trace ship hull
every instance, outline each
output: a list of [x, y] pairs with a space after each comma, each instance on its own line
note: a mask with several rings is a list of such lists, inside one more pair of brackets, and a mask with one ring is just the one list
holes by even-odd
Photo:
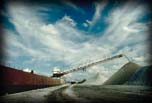
[[64, 81], [60, 79], [56, 78], [57, 79], [41, 75], [31, 73], [22, 71], [23, 70], [19, 70], [12, 68], [4, 66], [1, 65], [0, 68], [0, 79], [1, 83], [0, 84], [1, 92], [0, 94], [13, 93], [29, 90], [35, 89], [48, 87], [53, 86], [61, 85], [64, 84]]

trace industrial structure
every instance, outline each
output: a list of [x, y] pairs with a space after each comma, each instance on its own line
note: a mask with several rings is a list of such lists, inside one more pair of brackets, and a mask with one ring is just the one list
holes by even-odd
[[126, 55], [122, 54], [121, 54], [119, 55], [118, 55], [104, 59], [95, 61], [90, 63], [88, 63], [84, 65], [74, 68], [73, 69], [61, 72], [60, 69], [56, 68], [53, 70], [53, 76], [51, 77], [61, 77], [67, 74], [77, 71], [82, 70], [86, 70], [88, 68], [98, 64], [110, 61], [116, 59], [123, 57], [124, 57], [129, 61], [130, 61], [128, 57]]
[[2, 90], [0, 94], [9, 93], [19, 92], [22, 91], [34, 89], [47, 87], [51, 86], [55, 86], [64, 84], [66, 83], [64, 79], [61, 77], [67, 74], [81, 70], [86, 70], [86, 69], [95, 65], [109, 61], [123, 57], [124, 57], [128, 60], [129, 60], [125, 55], [121, 54], [119, 55], [118, 55], [104, 59], [95, 61], [93, 62], [88, 63], [84, 65], [79, 66], [70, 70], [64, 71], [60, 71], [60, 69], [56, 68], [53, 71], [53, 75], [50, 77], [45, 76], [36, 74], [33, 71], [29, 72], [25, 72], [21, 70], [18, 70], [13, 68], [0, 65], [0, 87]]

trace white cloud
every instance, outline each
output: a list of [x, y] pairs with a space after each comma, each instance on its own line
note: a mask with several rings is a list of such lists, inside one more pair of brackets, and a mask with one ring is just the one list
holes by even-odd
[[86, 13], [82, 10], [84, 9], [82, 9], [71, 2], [72, 1], [66, 0], [68, 1], [64, 1], [65, 4], [71, 7], [82, 14], [84, 14]]
[[72, 20], [69, 16], [65, 15], [60, 21], [60, 22], [70, 26], [74, 26], [72, 27], [76, 26], [76, 24], [73, 19]]
[[125, 27], [122, 28], [127, 32], [139, 32], [137, 30], [129, 28], [130, 27], [125, 26]]
[[26, 72], [30, 72], [32, 71], [28, 68], [22, 70]]
[[[25, 56], [31, 56], [33, 59], [23, 62], [27, 65], [35, 64], [38, 68], [37, 69], [43, 68], [43, 66], [47, 66], [54, 65], [51, 61], [56, 62], [58, 61], [69, 66], [71, 64], [75, 65], [84, 63], [87, 60], [95, 60], [101, 58], [105, 56], [110, 56], [115, 54], [124, 53], [137, 63], [145, 62], [145, 54], [147, 54], [147, 49], [146, 45], [148, 44], [146, 41], [147, 30], [148, 26], [143, 23], [139, 23], [137, 20], [142, 16], [145, 11], [144, 7], [140, 5], [133, 6], [128, 3], [111, 11], [107, 17], [107, 21], [109, 25], [102, 36], [98, 37], [90, 35], [86, 35], [75, 27], [77, 23], [70, 17], [66, 15], [59, 20], [52, 24], [45, 24], [41, 18], [37, 16], [37, 13], [34, 8], [21, 4], [18, 5], [13, 3], [8, 5], [8, 9], [10, 18], [10, 21], [14, 24], [17, 31], [20, 35], [16, 35], [10, 31], [6, 29], [6, 39], [7, 45], [5, 49], [8, 51], [8, 55], [11, 58], [15, 58]], [[101, 71], [105, 76], [103, 77], [109, 76], [121, 67], [127, 61], [123, 59], [124, 60], [120, 60], [112, 61], [111, 63], [94, 67], [87, 72], [91, 73], [96, 73]], [[105, 6], [106, 5], [96, 4], [96, 11], [92, 21], [86, 20], [86, 23], [92, 23], [92, 25], [98, 21], [101, 16], [100, 14]], [[52, 69], [54, 68], [50, 67]]]
[[59, 34], [58, 30], [51, 24], [47, 25], [42, 26], [42, 28], [41, 28], [43, 31], [49, 33], [47, 34], [51, 34], [55, 36], [55, 35]]
[[84, 28], [85, 27], [86, 27], [90, 26], [86, 23], [83, 23]]
[[91, 24], [91, 21], [87, 20], [86, 21], [87, 24]]
[[95, 5], [95, 12], [91, 21], [86, 20], [88, 21], [86, 22], [90, 24], [90, 29], [97, 23], [99, 19], [101, 19], [103, 9], [104, 9], [107, 4], [107, 2], [96, 2], [94, 3]]

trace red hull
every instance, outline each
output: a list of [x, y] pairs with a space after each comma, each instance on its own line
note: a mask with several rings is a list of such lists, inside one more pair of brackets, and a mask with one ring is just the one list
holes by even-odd
[[1, 81], [0, 83], [1, 89], [2, 87], [4, 91], [2, 92], [8, 92], [8, 93], [21, 91], [33, 89], [46, 87], [51, 86], [61, 85], [62, 83], [60, 79], [56, 79], [45, 76], [34, 74], [22, 71], [23, 70], [17, 70], [9, 67], [1, 66], [0, 67], [0, 77]]

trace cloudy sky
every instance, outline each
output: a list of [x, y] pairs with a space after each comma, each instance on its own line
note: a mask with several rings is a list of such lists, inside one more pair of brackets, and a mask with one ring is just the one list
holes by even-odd
[[[102, 58], [108, 57], [122, 53], [128, 56], [130, 60], [136, 63], [143, 65], [147, 65], [147, 60], [151, 55], [148, 53], [147, 46], [149, 44], [148, 37], [148, 29], [150, 22], [150, 11], [144, 3], [140, 2], [122, 2], [96, 1], [84, 3], [68, 1], [61, 1], [63, 2], [41, 3], [37, 3], [33, 2], [29, 3], [25, 2], [8, 2], [5, 4], [5, 8], [1, 13], [3, 17], [3, 26], [2, 28], [4, 32], [5, 40], [4, 48], [5, 52], [5, 57], [0, 59], [5, 61], [5, 65], [9, 65], [18, 69], [26, 69], [24, 70], [32, 69], [38, 73], [46, 75], [51, 75], [51, 72], [55, 66], [61, 69], [61, 70], [65, 70], [69, 69], [73, 66], [77, 66], [82, 64]], [[112, 61], [108, 63], [95, 66], [89, 69], [87, 73], [101, 72], [105, 78], [106, 76], [118, 69], [127, 62], [126, 59], [123, 58], [118, 60]], [[82, 71], [78, 72], [79, 76], [84, 74]], [[77, 73], [73, 73], [73, 77]]]

